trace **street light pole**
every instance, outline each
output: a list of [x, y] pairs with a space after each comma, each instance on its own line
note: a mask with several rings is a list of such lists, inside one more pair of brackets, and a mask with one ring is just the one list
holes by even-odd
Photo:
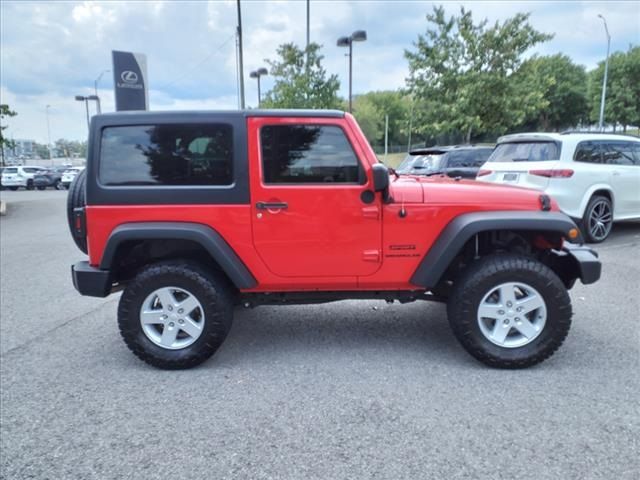
[[266, 68], [262, 67], [258, 69], [254, 71], [250, 72], [250, 78], [256, 78], [257, 80], [258, 94], [258, 108], [260, 108], [261, 104], [261, 89], [260, 80], [261, 76], [269, 74]]
[[352, 54], [353, 52], [352, 47], [354, 41], [365, 41], [367, 38], [366, 31], [362, 30], [358, 30], [353, 32], [350, 36], [346, 37], [340, 37], [337, 41], [337, 46], [348, 47], [349, 49], [348, 58], [349, 56], [349, 112], [352, 113]]
[[238, 25], [237, 25], [239, 57], [239, 69], [240, 91], [240, 106], [243, 111], [245, 107], [244, 85], [243, 70], [243, 53], [242, 32], [241, 9], [240, 0], [237, 0], [237, 15]]
[[49, 159], [53, 158], [52, 157], [51, 150], [51, 144], [50, 127], [49, 114], [49, 110], [51, 106], [47, 104], [45, 108], [47, 127], [47, 134], [48, 142], [47, 146], [49, 155]]
[[75, 98], [76, 101], [83, 101], [85, 104], [86, 113], [86, 117], [88, 129], [90, 129], [90, 120], [88, 104], [88, 100], [90, 99], [94, 99], [97, 97], [95, 96], [91, 96], [89, 97], [80, 95], [76, 95]]
[[600, 14], [598, 15], [603, 21], [607, 38], [607, 50], [605, 63], [605, 67], [602, 90], [600, 110], [599, 121], [599, 128], [602, 132], [604, 128], [604, 112], [606, 95], [606, 91], [608, 72], [608, 65], [610, 46], [610, 42], [611, 38], [608, 29], [606, 20], [604, 16]]
[[95, 79], [94, 83], [94, 87], [95, 95], [97, 99], [97, 113], [100, 114], [101, 112], [101, 105], [100, 100], [98, 94], [98, 84], [104, 74], [110, 72], [110, 70], [105, 70], [100, 73], [100, 75]]

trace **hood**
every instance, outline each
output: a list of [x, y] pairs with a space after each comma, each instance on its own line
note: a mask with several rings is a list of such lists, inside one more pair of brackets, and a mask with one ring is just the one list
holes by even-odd
[[[392, 197], [397, 201], [403, 201], [407, 203], [419, 203], [457, 205], [491, 205], [501, 207], [505, 210], [520, 209], [540, 209], [540, 191], [536, 190], [506, 185], [481, 182], [473, 180], [457, 180], [444, 176], [425, 177], [411, 176], [402, 176], [397, 179], [392, 178], [390, 189]], [[557, 205], [552, 200], [552, 209], [556, 211]]]

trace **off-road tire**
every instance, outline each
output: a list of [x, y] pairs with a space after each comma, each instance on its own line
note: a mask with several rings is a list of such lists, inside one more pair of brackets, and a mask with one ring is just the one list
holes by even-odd
[[67, 197], [67, 215], [68, 223], [71, 235], [78, 248], [84, 253], [88, 253], [87, 240], [85, 236], [77, 234], [74, 225], [74, 208], [84, 208], [86, 205], [85, 193], [86, 185], [86, 169], [78, 173], [70, 185]]
[[[608, 231], [604, 237], [596, 237], [591, 231], [589, 221], [595, 207], [601, 203], [605, 203], [608, 207], [609, 213], [610, 211], [613, 218], [613, 208], [611, 200], [608, 197], [600, 195], [595, 195], [589, 200], [583, 216], [579, 223], [582, 233], [587, 243], [601, 243], [610, 235], [611, 231], [612, 225], [608, 225]], [[611, 217], [611, 222], [614, 220]]]
[[[561, 280], [550, 268], [536, 260], [522, 255], [504, 253], [487, 256], [470, 265], [455, 284], [447, 306], [449, 322], [455, 336], [465, 349], [478, 360], [492, 367], [510, 369], [523, 368], [535, 365], [550, 357], [561, 346], [569, 331], [571, 323], [572, 311], [569, 295]], [[493, 288], [505, 282], [521, 282], [535, 288], [541, 295], [546, 305], [547, 315], [546, 323], [538, 336], [529, 343], [521, 347], [513, 348], [502, 347], [489, 341], [480, 330], [477, 315], [478, 307], [484, 296]]]
[[[227, 282], [216, 273], [205, 270], [187, 261], [173, 261], [154, 264], [141, 270], [127, 286], [120, 299], [118, 310], [118, 323], [121, 334], [129, 349], [139, 358], [149, 364], [162, 369], [184, 369], [196, 366], [210, 358], [222, 344], [231, 328], [233, 313], [233, 298]], [[204, 311], [205, 321], [202, 333], [195, 342], [184, 348], [176, 350], [166, 349], [152, 342], [143, 331], [140, 319], [140, 311], [145, 298], [157, 289], [169, 286], [177, 287], [187, 290], [197, 298]]]

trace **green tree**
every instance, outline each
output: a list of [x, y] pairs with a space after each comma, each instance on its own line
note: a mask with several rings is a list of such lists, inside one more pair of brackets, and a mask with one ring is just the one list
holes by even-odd
[[51, 158], [50, 155], [49, 149], [47, 145], [36, 143], [34, 148], [37, 156], [41, 158], [42, 159], [47, 159]]
[[525, 61], [518, 72], [521, 83], [530, 84], [534, 82], [536, 91], [542, 91], [544, 102], [540, 104], [539, 108], [532, 111], [529, 117], [525, 122], [527, 129], [547, 131], [551, 129], [557, 131], [565, 128], [574, 126], [588, 119], [587, 83], [587, 75], [584, 67], [576, 64], [566, 55], [557, 54], [550, 56], [534, 57]]
[[7, 104], [0, 104], [0, 149], [2, 165], [4, 165], [4, 156], [5, 148], [14, 148], [14, 143], [12, 140], [5, 138], [3, 132], [8, 126], [6, 125], [2, 125], [2, 121], [7, 117], [13, 117], [17, 115], [17, 113], [11, 110]]
[[459, 16], [446, 17], [444, 10], [440, 5], [427, 15], [428, 29], [414, 44], [415, 50], [405, 51], [410, 73], [406, 84], [416, 100], [415, 131], [423, 136], [451, 132], [461, 132], [467, 142], [475, 135], [489, 132], [500, 134], [521, 123], [535, 111], [546, 105], [542, 89], [523, 88], [522, 82], [517, 82], [516, 74], [522, 62], [523, 53], [535, 45], [553, 37], [537, 31], [528, 22], [529, 14], [518, 14], [504, 21], [488, 26], [487, 19], [474, 23], [471, 12], [462, 7]]
[[[621, 124], [625, 132], [628, 125], [640, 125], [640, 46], [631, 47], [627, 52], [614, 52], [609, 59], [608, 85], [607, 85], [604, 117], [607, 124]], [[600, 105], [605, 62], [600, 62], [597, 68], [589, 72], [589, 92], [591, 120], [596, 123], [599, 119]]]
[[57, 155], [70, 158], [71, 157], [75, 157], [86, 158], [87, 148], [87, 141], [72, 141], [64, 139], [59, 139], [55, 141], [55, 148]]
[[385, 115], [389, 116], [389, 135], [388, 139], [389, 145], [404, 144], [407, 140], [407, 126], [410, 103], [408, 98], [398, 91], [374, 91], [354, 97], [353, 113], [370, 143], [375, 146], [384, 145], [385, 123]]
[[321, 109], [340, 108], [341, 102], [337, 94], [340, 84], [336, 74], [328, 76], [322, 64], [323, 56], [319, 54], [321, 46], [313, 42], [305, 49], [301, 49], [291, 42], [280, 46], [277, 50], [278, 60], [265, 60], [270, 66], [270, 75], [276, 80], [273, 88], [266, 94], [262, 104], [266, 108], [298, 108]]

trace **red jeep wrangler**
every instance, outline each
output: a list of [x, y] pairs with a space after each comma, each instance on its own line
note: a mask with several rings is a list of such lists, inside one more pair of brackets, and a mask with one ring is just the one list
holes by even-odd
[[568, 290], [579, 277], [585, 285], [599, 280], [601, 266], [594, 252], [582, 246], [578, 229], [550, 198], [535, 191], [445, 177], [400, 176], [379, 162], [352, 115], [337, 111], [241, 111], [236, 112], [120, 113], [96, 116], [92, 121], [86, 172], [79, 175], [70, 188], [68, 204], [69, 222], [75, 242], [90, 258], [71, 267], [74, 286], [81, 294], [102, 297], [123, 289], [118, 309], [119, 328], [127, 345], [140, 359], [160, 368], [188, 368], [203, 362], [219, 348], [229, 331], [235, 306], [318, 303], [347, 299], [380, 299], [403, 302], [430, 300], [447, 302], [449, 322], [457, 339], [472, 356], [491, 366], [508, 368], [529, 367], [551, 356], [568, 334], [572, 313]]

